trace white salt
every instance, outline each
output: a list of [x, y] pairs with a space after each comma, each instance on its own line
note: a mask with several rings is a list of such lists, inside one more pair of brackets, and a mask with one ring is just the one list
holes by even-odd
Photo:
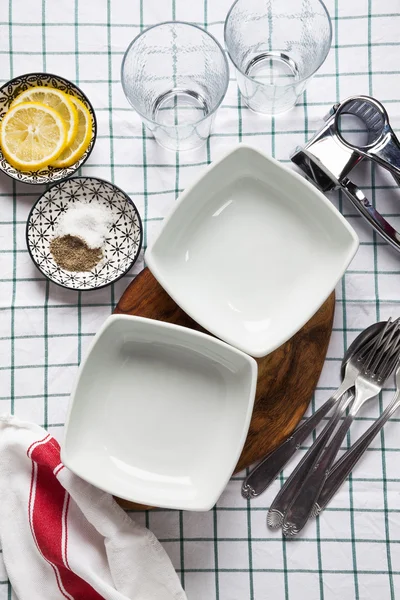
[[110, 225], [112, 224], [113, 216], [111, 211], [105, 207], [99, 204], [93, 204], [77, 201], [60, 217], [56, 232], [56, 236], [70, 235], [77, 236], [84, 240], [89, 248], [100, 248], [103, 244], [108, 233]]

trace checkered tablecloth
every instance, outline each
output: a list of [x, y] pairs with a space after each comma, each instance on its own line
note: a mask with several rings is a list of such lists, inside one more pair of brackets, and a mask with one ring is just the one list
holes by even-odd
[[[206, 146], [197, 151], [178, 155], [160, 148], [148, 134], [124, 97], [120, 82], [120, 67], [124, 50], [136, 34], [151, 24], [170, 19], [190, 21], [204, 27], [223, 42], [223, 22], [232, 0], [130, 0], [0, 0], [0, 82], [27, 72], [42, 71], [57, 73], [76, 82], [91, 99], [97, 114], [99, 133], [96, 146], [82, 173], [109, 179], [125, 190], [137, 205], [144, 222], [144, 248], [156, 236], [163, 219], [179, 194], [207, 164], [243, 140], [286, 163], [291, 149], [308, 139], [332, 104], [352, 94], [373, 94], [386, 105], [394, 128], [400, 134], [400, 0], [327, 0], [334, 31], [332, 48], [326, 62], [310, 84], [302, 101], [290, 112], [276, 119], [254, 114], [241, 104], [232, 67], [229, 90], [218, 112], [212, 136]], [[370, 448], [362, 462], [319, 520], [312, 521], [297, 540], [287, 541], [266, 529], [266, 510], [291, 467], [260, 498], [248, 503], [240, 496], [241, 475], [233, 478], [215, 509], [205, 514], [159, 510], [134, 514], [134, 518], [147, 524], [161, 540], [181, 577], [190, 600], [307, 600], [400, 599], [400, 418], [393, 418]], [[21, 418], [39, 423], [61, 440], [70, 390], [80, 361], [89, 342], [134, 276], [144, 267], [141, 259], [122, 281], [103, 290], [81, 293], [61, 289], [43, 278], [32, 263], [26, 249], [25, 226], [27, 215], [41, 189], [20, 184], [0, 175], [0, 412], [13, 412]], [[363, 222], [346, 200], [338, 195], [331, 198], [360, 235], [360, 250], [337, 289], [335, 322], [327, 360], [310, 409], [318, 407], [338, 384], [340, 360], [347, 346], [359, 331], [376, 320], [400, 315], [400, 256], [383, 243]], [[360, 176], [365, 191], [382, 212], [400, 228], [400, 193], [386, 174], [364, 171]], [[345, 443], [351, 443], [376, 417], [391, 398], [394, 389], [391, 381], [385, 393], [361, 412]], [[0, 600], [13, 597], [4, 570], [0, 565]]]

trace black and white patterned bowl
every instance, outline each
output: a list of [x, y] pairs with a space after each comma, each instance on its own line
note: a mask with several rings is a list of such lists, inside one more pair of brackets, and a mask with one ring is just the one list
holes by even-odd
[[73, 83], [59, 76], [47, 73], [31, 73], [17, 77], [0, 87], [0, 123], [15, 98], [22, 92], [31, 87], [39, 86], [56, 88], [81, 100], [91, 114], [92, 120], [92, 135], [90, 143], [83, 156], [71, 166], [62, 168], [52, 167], [46, 167], [37, 171], [21, 171], [11, 165], [3, 155], [0, 148], [0, 170], [9, 176], [24, 183], [33, 184], [49, 184], [67, 178], [77, 171], [87, 160], [92, 150], [95, 143], [97, 132], [97, 124], [94, 109], [85, 94]]
[[[74, 177], [58, 183], [47, 190], [37, 201], [32, 208], [27, 221], [26, 236], [28, 249], [32, 259], [39, 270], [49, 279], [60, 286], [81, 291], [97, 289], [108, 285], [118, 280], [129, 271], [137, 259], [142, 245], [143, 231], [141, 219], [136, 207], [129, 197], [118, 187], [104, 180], [92, 177]], [[103, 249], [104, 259], [89, 272], [70, 272], [57, 265], [50, 251], [50, 242], [55, 236], [58, 220], [77, 201], [99, 204], [108, 208], [114, 216]]]

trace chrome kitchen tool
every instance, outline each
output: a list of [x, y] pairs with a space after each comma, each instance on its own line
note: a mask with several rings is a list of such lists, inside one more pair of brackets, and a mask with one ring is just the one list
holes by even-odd
[[[308, 179], [325, 193], [340, 187], [355, 207], [377, 232], [398, 251], [400, 251], [400, 235], [372, 205], [361, 190], [348, 177], [353, 169], [363, 160], [368, 159], [387, 169], [400, 186], [400, 143], [390, 126], [387, 112], [381, 103], [372, 97], [364, 96], [353, 96], [334, 106], [325, 118], [325, 124], [308, 142], [304, 147], [298, 147], [290, 158], [303, 171]], [[360, 129], [366, 132], [365, 143], [354, 143], [343, 127], [343, 118], [350, 115], [363, 125]]]

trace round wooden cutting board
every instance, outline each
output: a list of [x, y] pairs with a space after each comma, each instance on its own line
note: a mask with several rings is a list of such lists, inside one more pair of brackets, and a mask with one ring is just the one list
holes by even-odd
[[[311, 399], [312, 394], [317, 384], [325, 358], [332, 328], [336, 295], [332, 294], [307, 324], [286, 343], [267, 356], [257, 360], [258, 364], [258, 380], [253, 414], [246, 442], [235, 472], [242, 470], [263, 457], [278, 446], [284, 439], [290, 435], [301, 419]], [[182, 311], [156, 280], [146, 267], [127, 288], [118, 303], [114, 313], [140, 316], [168, 322], [198, 330], [205, 331], [198, 324]], [[117, 501], [125, 508], [143, 508], [142, 506], [122, 500]]]

